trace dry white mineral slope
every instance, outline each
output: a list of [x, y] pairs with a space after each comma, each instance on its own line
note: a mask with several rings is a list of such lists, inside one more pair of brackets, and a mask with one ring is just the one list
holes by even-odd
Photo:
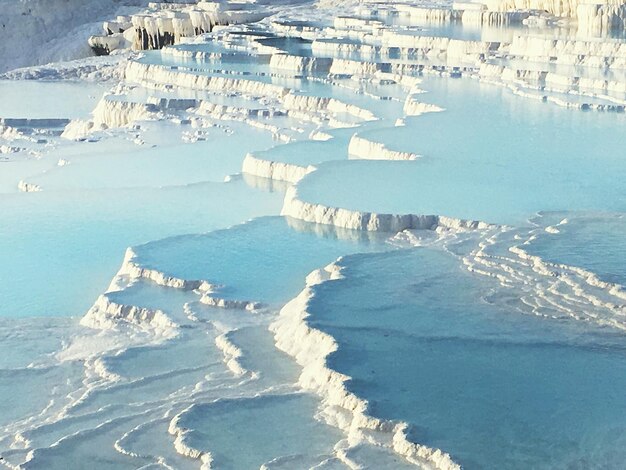
[[103, 20], [115, 16], [116, 12], [129, 6], [136, 6], [148, 2], [144, 0], [34, 0], [0, 0], [0, 34], [3, 38], [0, 42], [0, 72], [16, 68], [84, 57], [93, 55], [86, 41], [90, 35], [101, 32]]

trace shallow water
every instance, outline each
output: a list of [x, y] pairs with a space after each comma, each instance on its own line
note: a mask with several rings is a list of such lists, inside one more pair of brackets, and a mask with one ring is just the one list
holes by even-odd
[[171, 238], [135, 247], [136, 259], [143, 267], [157, 270], [175, 278], [205, 280], [218, 285], [216, 295], [221, 298], [260, 302], [272, 305], [280, 305], [296, 295], [304, 286], [304, 279], [308, 273], [320, 266], [326, 265], [345, 253], [385, 249], [385, 245], [376, 241], [384, 242], [384, 237], [365, 237], [356, 231], [342, 230], [331, 230], [325, 234], [317, 234], [314, 224], [294, 223], [284, 217], [270, 217], [258, 219], [230, 229], [201, 235], [190, 235]]
[[0, 80], [0, 117], [7, 118], [75, 118], [84, 117], [91, 112], [102, 95], [110, 87], [104, 84], [66, 81]]
[[417, 441], [448, 450], [464, 468], [616, 468], [624, 458], [621, 445], [626, 437], [626, 402], [621, 392], [626, 380], [624, 337], [611, 330], [574, 322], [549, 320], [520, 314], [502, 304], [492, 295], [488, 304], [483, 298], [494, 286], [462, 271], [456, 260], [442, 253], [423, 249], [415, 249], [383, 255], [357, 255], [340, 262], [345, 278], [318, 286], [309, 310], [311, 325], [334, 336], [340, 349], [329, 358], [331, 367], [352, 377], [348, 385], [350, 389], [370, 402], [372, 413], [377, 416], [408, 421], [411, 425], [411, 437]]
[[[108, 144], [92, 144], [91, 147], [99, 146], [103, 150], [99, 153], [94, 149], [81, 154], [66, 157], [70, 163], [65, 166], [53, 168], [43, 174], [29, 177], [28, 181], [39, 185], [46, 190], [69, 189], [135, 188], [139, 187], [148, 188], [185, 185], [208, 182], [223, 182], [226, 177], [239, 172], [241, 168], [241, 162], [246, 153], [260, 147], [273, 145], [272, 137], [268, 132], [231, 125], [228, 133], [223, 129], [210, 129], [202, 133], [202, 140], [194, 144], [181, 142], [180, 129], [176, 129], [179, 135], [176, 141], [153, 147], [149, 144], [140, 146], [134, 145], [128, 149], [112, 152], [107, 149]], [[191, 128], [182, 131], [193, 132]]]
[[528, 252], [552, 262], [576, 266], [597, 274], [604, 281], [626, 286], [626, 230], [626, 220], [623, 213], [548, 213], [537, 219], [541, 226], [557, 226], [557, 233], [550, 233], [545, 231], [537, 233], [536, 238], [530, 240], [526, 248]]
[[[299, 465], [312, 466], [327, 460], [336, 461], [333, 448], [343, 435], [314, 416], [320, 400], [313, 395], [302, 395], [295, 385], [300, 370], [287, 356], [275, 349], [272, 334], [266, 329], [276, 314], [271, 310], [253, 311], [205, 306], [199, 292], [163, 287], [141, 279], [105, 296], [114, 303], [162, 312], [177, 325], [172, 338], [166, 329], [160, 334], [159, 326], [121, 321], [116, 326], [66, 329], [59, 352], [48, 357], [46, 369], [5, 371], [11, 392], [17, 389], [12, 383], [18, 377], [25, 388], [36, 389], [48, 381], [67, 383], [53, 394], [37, 394], [37, 400], [6, 402], [12, 414], [5, 414], [9, 426], [0, 441], [5, 446], [18, 430], [36, 450], [27, 466], [55, 468], [70, 464], [77, 457], [116, 467], [131, 467], [156, 461], [177, 462], [178, 457], [171, 441], [165, 448], [150, 448], [145, 441], [145, 432], [162, 432], [163, 425], [189, 427], [193, 432], [185, 434], [185, 445], [211, 455], [223, 465], [234, 468], [271, 461], [271, 468], [292, 468]], [[135, 263], [188, 279], [205, 278], [224, 286], [216, 294], [235, 299], [250, 298], [267, 303], [284, 302], [302, 288], [305, 275], [316, 266], [327, 264], [343, 253], [382, 247], [359, 234], [346, 231], [329, 232], [279, 217], [266, 217], [229, 229], [202, 235], [179, 236], [135, 247]], [[230, 431], [242, 437], [241, 443], [214, 424], [224, 424], [224, 407], [230, 409], [230, 402], [236, 407], [227, 413]], [[11, 461], [20, 461], [19, 450], [3, 454]], [[244, 426], [251, 419], [270, 428]], [[125, 454], [133, 449], [145, 449], [137, 455]], [[59, 351], [59, 344], [50, 343], [51, 352]], [[306, 428], [307, 440], [300, 439]], [[52, 396], [56, 400], [45, 408]], [[242, 441], [248, 446], [242, 453]]]
[[[0, 158], [0, 302], [0, 450], [5, 463], [26, 468], [67, 468], [89, 460], [99, 468], [196, 468], [212, 460], [218, 468], [406, 468], [417, 465], [401, 456], [388, 433], [349, 426], [351, 413], [324, 395], [335, 386], [324, 373], [312, 378], [306, 361], [324, 341], [320, 340], [293, 359], [275, 346], [279, 310], [306, 286], [308, 274], [339, 259], [345, 278], [313, 286], [314, 295], [303, 311], [296, 337], [306, 337], [307, 324], [333, 335], [337, 344], [326, 365], [349, 376], [348, 389], [367, 401], [373, 417], [409, 422], [410, 441], [441, 450], [465, 468], [619, 468], [626, 457], [625, 345], [624, 274], [624, 114], [567, 109], [512, 93], [510, 89], [469, 79], [425, 76], [399, 84], [394, 74], [346, 73], [333, 76], [270, 67], [268, 54], [256, 55], [249, 42], [231, 37], [229, 47], [216, 40], [175, 46], [186, 51], [228, 53], [222, 60], [187, 59], [151, 51], [136, 60], [180, 72], [241, 79], [289, 87], [289, 93], [339, 99], [373, 114], [313, 109], [285, 110], [281, 99], [253, 91], [225, 94], [159, 84], [156, 68], [153, 84], [126, 83], [107, 99], [141, 104], [181, 97], [232, 108], [215, 112], [162, 108], [152, 118], [121, 129], [102, 129], [77, 142], [62, 139], [58, 128], [1, 137], [11, 146]], [[513, 226], [387, 234], [352, 231], [279, 216], [287, 183], [239, 173], [248, 152], [265, 161], [317, 167], [296, 185], [298, 197], [307, 202], [367, 212], [436, 214]], [[85, 82], [0, 82], [11, 98], [0, 104], [0, 117], [87, 118], [105, 89]], [[468, 39], [505, 40], [518, 33], [570, 37], [569, 30], [517, 28], [463, 28], [389, 21], [405, 34], [442, 35]], [[416, 161], [349, 160], [348, 144], [354, 135], [393, 150], [421, 155]], [[298, 55], [313, 56], [311, 41], [266, 34], [259, 42]], [[624, 73], [549, 64], [529, 64], [529, 68], [623, 80]], [[390, 70], [390, 63], [460, 65], [440, 57], [402, 57], [393, 50], [376, 68]], [[405, 98], [444, 107], [444, 112], [405, 117]], [[325, 31], [324, 41], [358, 45], [354, 32]], [[606, 96], [554, 95], [576, 103], [607, 103]], [[355, 48], [352, 52], [331, 54], [358, 59], [368, 55]], [[369, 158], [382, 158], [376, 145]], [[542, 97], [544, 89], [527, 92]]]
[[[104, 290], [121, 264], [126, 248], [131, 245], [183, 232], [203, 232], [225, 227], [249, 218], [279, 212], [282, 194], [253, 191], [242, 180], [230, 183], [208, 183], [189, 186], [154, 189], [143, 188], [90, 191], [66, 191], [8, 195], [2, 196], [3, 212], [3, 223], [0, 227], [0, 242], [4, 248], [0, 253], [0, 291], [3, 299], [2, 316], [54, 316], [81, 315], [92, 304], [95, 297]], [[253, 192], [256, 205], [245, 204]]]
[[[605, 210], [624, 211], [626, 207], [625, 193], [622, 189], [626, 171], [621, 137], [626, 126], [626, 116], [609, 113], [588, 113], [563, 109], [515, 96], [498, 86], [457, 79], [427, 79], [420, 85], [429, 92], [418, 96], [418, 100], [442, 106], [446, 111], [406, 119], [406, 126], [369, 130], [358, 134], [369, 140], [382, 143], [392, 150], [410, 151], [423, 157], [411, 162], [331, 162], [321, 165], [318, 172], [307, 175], [298, 188], [299, 197], [304, 201], [354, 210], [401, 214], [440, 214], [458, 218], [519, 225], [540, 210]], [[555, 122], [559, 123], [558, 133], [550, 131]]]
[[[270, 468], [289, 468], [293, 465], [313, 466], [331, 457], [334, 444], [341, 438], [339, 433], [314, 420], [299, 421], [298, 417], [315, 414], [317, 402], [307, 395], [269, 395], [261, 399], [243, 400], [225, 400], [196, 407], [183, 416], [182, 425], [195, 430], [190, 434], [190, 440], [193, 446], [211, 449], [215, 464], [224, 469], [258, 468], [265, 463], [272, 462]], [[298, 429], [297, 434], [292, 431]]]

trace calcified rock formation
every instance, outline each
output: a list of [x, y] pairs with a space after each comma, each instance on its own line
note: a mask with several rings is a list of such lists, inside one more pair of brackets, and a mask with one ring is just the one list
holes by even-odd
[[489, 227], [489, 224], [478, 221], [471, 221], [436, 215], [408, 214], [395, 214], [360, 211], [326, 206], [322, 204], [313, 203], [301, 200], [296, 186], [289, 188], [286, 194], [281, 214], [308, 222], [331, 225], [342, 228], [354, 230], [379, 231], [393, 233], [408, 229], [423, 230], [435, 230], [439, 228], [468, 229], [483, 229]]
[[132, 24], [135, 34], [133, 49], [158, 49], [179, 42], [181, 38], [211, 32], [216, 25], [222, 25], [256, 21], [262, 19], [268, 13], [260, 11], [248, 11], [224, 10], [220, 3], [200, 2], [197, 6], [185, 8], [179, 11], [167, 10], [132, 16]]
[[392, 150], [387, 148], [384, 144], [370, 141], [356, 134], [351, 138], [348, 150], [348, 152], [351, 158], [366, 159], [395, 160], [415, 160], [420, 156], [410, 152]]
[[578, 25], [580, 29], [593, 33], [601, 31], [622, 30], [626, 28], [626, 3], [607, 2], [605, 3], [584, 3], [577, 6], [576, 16], [578, 20]]
[[522, 21], [535, 12], [545, 12], [557, 18], [563, 18], [577, 21], [579, 30], [591, 33], [598, 33], [602, 31], [623, 30], [626, 24], [626, 3], [622, 0], [581, 1], [577, 0], [484, 0], [483, 4], [488, 13], [526, 14], [526, 18], [522, 18]]
[[[593, 4], [594, 2], [575, 0], [486, 0], [481, 2], [485, 5], [488, 10], [497, 11], [528, 10], [542, 10], [560, 17], [578, 17], [578, 8], [583, 5]], [[623, 5], [622, 0], [602, 0], [594, 3], [609, 5]]]
[[128, 16], [118, 16], [115, 20], [103, 22], [104, 35], [97, 35], [89, 37], [89, 45], [97, 55], [106, 55], [115, 50], [131, 48], [137, 50], [159, 49], [179, 42], [183, 39], [211, 32], [216, 26], [256, 22], [275, 12], [278, 7], [273, 1], [258, 2], [187, 1], [176, 3], [151, 3], [146, 11]]
[[[486, 0], [473, 2], [455, 2], [452, 9], [438, 6], [428, 7], [404, 4], [380, 7], [379, 13], [383, 16], [396, 15], [415, 21], [434, 24], [455, 23], [476, 26], [502, 26], [528, 24], [544, 25], [570, 21], [578, 25], [579, 30], [588, 33], [599, 33], [606, 31], [623, 29], [626, 24], [626, 3], [622, 0], [506, 0]], [[344, 21], [335, 25], [337, 26], [363, 29], [373, 29], [371, 24]]]

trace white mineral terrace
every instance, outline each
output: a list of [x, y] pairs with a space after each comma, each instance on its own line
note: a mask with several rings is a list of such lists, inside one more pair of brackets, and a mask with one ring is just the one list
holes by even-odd
[[[626, 112], [626, 0], [496, 0], [427, 2], [415, 0], [240, 0], [157, 2], [135, 0], [88, 2], [49, 0], [0, 1], [4, 43], [0, 48], [0, 121], [1, 275], [0, 348], [0, 468], [68, 468], [80, 461], [122, 468], [418, 469], [598, 467], [619, 469], [624, 460], [624, 380], [622, 332], [626, 330], [624, 271], [624, 119]], [[519, 404], [532, 392], [534, 401], [525, 409]]]

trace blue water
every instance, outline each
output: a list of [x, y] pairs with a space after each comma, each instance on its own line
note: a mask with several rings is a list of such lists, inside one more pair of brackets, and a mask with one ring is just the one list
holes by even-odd
[[[444, 450], [467, 469], [622, 468], [626, 459], [626, 344], [623, 333], [593, 324], [594, 306], [579, 304], [590, 322], [523, 315], [521, 304], [543, 289], [522, 280], [545, 278], [511, 258], [499, 270], [520, 266], [526, 276], [513, 288], [503, 288], [488, 278], [466, 272], [457, 258], [435, 249], [396, 250], [382, 235], [337, 229], [279, 217], [285, 185], [247, 175], [224, 178], [239, 172], [246, 152], [271, 160], [320, 167], [299, 184], [298, 193], [305, 201], [363, 211], [449, 215], [517, 226], [501, 233], [489, 253], [514, 258], [508, 248], [536, 235], [524, 248], [548, 261], [583, 267], [609, 281], [626, 285], [625, 164], [623, 138], [626, 122], [624, 114], [581, 112], [515, 96], [508, 89], [465, 79], [424, 77], [414, 98], [443, 107], [445, 112], [406, 118], [404, 126], [396, 126], [409, 88], [362, 78], [310, 76], [269, 67], [269, 55], [248, 54], [239, 39], [227, 47], [217, 40], [177, 46], [184, 50], [234, 53], [222, 62], [181, 59], [150, 51], [138, 60], [184, 72], [245, 79], [285, 86], [300, 94], [335, 98], [371, 111], [380, 119], [364, 123], [358, 117], [314, 110], [258, 119], [274, 127], [261, 131], [241, 121], [203, 115], [193, 126], [171, 119], [137, 122], [138, 127], [98, 132], [87, 142], [65, 142], [48, 133], [44, 142], [15, 142], [26, 150], [3, 155], [0, 178], [0, 422], [1, 457], [14, 466], [32, 458], [25, 468], [67, 468], [87, 462], [99, 468], [196, 468], [201, 464], [176, 453], [170, 426], [177, 415], [189, 445], [212, 454], [219, 468], [342, 468], [333, 452], [346, 435], [323, 422], [322, 399], [299, 388], [300, 365], [275, 347], [270, 327], [280, 308], [304, 287], [306, 274], [340, 258], [345, 278], [316, 286], [308, 322], [334, 336], [339, 346], [328, 365], [352, 377], [347, 387], [370, 403], [370, 413], [378, 417], [408, 421], [411, 440]], [[77, 320], [106, 289], [130, 245], [138, 265], [188, 280], [201, 279], [220, 285], [213, 295], [227, 299], [259, 301], [269, 307], [252, 311], [203, 305], [200, 292], [162, 287], [144, 279], [105, 296], [114, 303], [160, 311], [179, 327], [168, 329], [141, 318], [92, 310], [104, 322], [80, 326]], [[0, 82], [0, 117], [87, 118], [105, 88], [90, 83]], [[249, 109], [281, 109], [277, 97], [240, 96], [164, 87], [158, 91], [131, 84], [110, 99], [139, 102], [163, 98], [192, 98]], [[490, 28], [406, 24], [392, 20], [404, 33], [487, 40], [509, 39], [515, 34], [570, 35], [570, 31]], [[349, 161], [347, 149], [353, 132], [393, 149], [423, 155], [413, 162]], [[368, 468], [402, 468], [409, 463], [390, 450], [361, 444], [346, 454]], [[258, 41], [298, 55], [312, 56], [311, 42], [271, 36]], [[393, 52], [382, 61], [449, 65], [445, 59], [417, 57], [405, 60]], [[42, 185], [42, 193], [16, 193], [19, 180]], [[581, 68], [538, 64], [526, 66], [578, 74]], [[481, 235], [460, 234], [469, 240], [447, 248], [462, 253]], [[314, 129], [335, 136], [327, 142], [305, 140]], [[187, 145], [185, 137], [198, 130], [206, 140]], [[556, 234], [541, 230], [568, 218]], [[530, 228], [527, 219], [544, 210], [565, 212], [543, 213]], [[329, 33], [329, 41], [358, 42]], [[284, 136], [299, 141], [275, 145]], [[177, 110], [177, 118], [198, 116]], [[331, 130], [342, 123], [359, 127]], [[115, 443], [136, 454], [122, 454]], [[567, 97], [596, 102], [603, 98]], [[15, 443], [16, 434], [31, 442]], [[609, 77], [624, 79], [617, 70]], [[61, 157], [70, 165], [56, 166]]]
[[274, 146], [266, 150], [254, 152], [253, 155], [258, 158], [265, 160], [281, 162], [307, 167], [307, 166], [317, 164], [323, 161], [344, 160], [348, 158], [347, 149], [350, 139], [354, 132], [354, 128], [332, 130], [328, 134], [332, 136], [333, 143], [329, 145], [326, 141], [320, 141], [308, 140]]
[[348, 388], [371, 402], [371, 412], [376, 416], [407, 421], [411, 424], [410, 437], [418, 442], [446, 450], [466, 469], [493, 468], [620, 468], [625, 458], [626, 426], [626, 398], [622, 392], [626, 383], [626, 337], [613, 331], [575, 322], [548, 320], [523, 315], [495, 302], [490, 304], [482, 299], [495, 285], [463, 272], [455, 259], [436, 251], [414, 249], [395, 253], [351, 256], [341, 262], [346, 278], [316, 287], [309, 321], [313, 326], [331, 334], [337, 339], [339, 350], [330, 357], [330, 366], [352, 377]]
[[[190, 435], [190, 441], [193, 446], [211, 451], [216, 466], [227, 469], [257, 468], [279, 456], [284, 456], [285, 468], [294, 468], [290, 465], [313, 465], [331, 456], [334, 444], [341, 438], [341, 433], [314, 420], [301, 420], [301, 416], [314, 415], [317, 403], [310, 396], [304, 395], [268, 396], [260, 399], [246, 400], [225, 400], [215, 403], [198, 406], [186, 415], [180, 424], [195, 430]], [[296, 435], [294, 429], [298, 430]]]
[[[255, 301], [272, 304], [284, 303], [296, 295], [304, 286], [304, 279], [309, 272], [334, 260], [343, 254], [385, 248], [384, 244], [364, 238], [357, 232], [339, 230], [320, 235], [315, 230], [315, 225], [303, 223], [293, 227], [285, 217], [270, 217], [258, 219], [226, 230], [199, 235], [187, 235], [165, 239], [134, 248], [140, 266], [157, 270], [178, 278], [207, 281], [222, 286], [216, 295], [227, 299]], [[385, 237], [379, 237], [381, 243]]]
[[109, 87], [104, 84], [98, 83], [63, 81], [0, 80], [0, 118], [85, 118], [93, 109], [102, 95]]
[[[64, 157], [71, 163], [66, 166], [53, 167], [43, 174], [30, 177], [26, 181], [38, 184], [45, 190], [68, 189], [160, 187], [208, 182], [223, 182], [225, 177], [240, 172], [242, 159], [247, 152], [260, 147], [273, 145], [273, 140], [269, 132], [249, 128], [236, 124], [230, 126], [236, 136], [221, 129], [206, 129], [201, 141], [194, 143], [183, 143], [181, 138], [182, 132], [192, 133], [197, 130], [187, 126], [175, 126], [174, 133], [163, 125], [161, 132], [172, 134], [169, 144], [152, 147], [151, 143], [118, 150], [108, 151], [109, 142], [89, 144], [83, 153]], [[152, 137], [149, 131], [148, 138]]]
[[[230, 183], [208, 183], [181, 187], [122, 189], [83, 191], [56, 191], [2, 196], [2, 222], [0, 230], [0, 296], [3, 300], [0, 310], [0, 316], [63, 316], [83, 314], [99, 294], [103, 292], [122, 262], [125, 250], [129, 246], [180, 233], [199, 233], [225, 227], [256, 216], [279, 213], [283, 194], [258, 192], [250, 188], [241, 180]], [[255, 205], [246, 204], [253, 193]]]
[[[318, 172], [307, 175], [299, 185], [300, 199], [333, 207], [387, 213], [436, 214], [498, 223], [521, 224], [535, 213], [544, 210], [626, 210], [626, 193], [623, 189], [626, 176], [626, 163], [622, 136], [626, 128], [626, 118], [623, 114], [579, 112], [521, 98], [500, 87], [467, 80], [427, 79], [421, 86], [430, 92], [417, 96], [420, 100], [442, 106], [446, 111], [406, 119], [406, 126], [365, 131], [361, 135], [371, 141], [384, 143], [389, 149], [411, 151], [424, 157], [412, 162], [357, 161], [325, 163]], [[558, 133], [551, 130], [558, 121]]]
[[619, 284], [626, 286], [626, 217], [624, 213], [547, 213], [535, 220], [543, 226], [551, 224], [555, 225], [567, 218], [567, 223], [557, 226], [559, 233], [539, 232], [534, 240], [523, 248], [530, 253], [549, 261], [583, 268], [596, 274], [604, 281]]

